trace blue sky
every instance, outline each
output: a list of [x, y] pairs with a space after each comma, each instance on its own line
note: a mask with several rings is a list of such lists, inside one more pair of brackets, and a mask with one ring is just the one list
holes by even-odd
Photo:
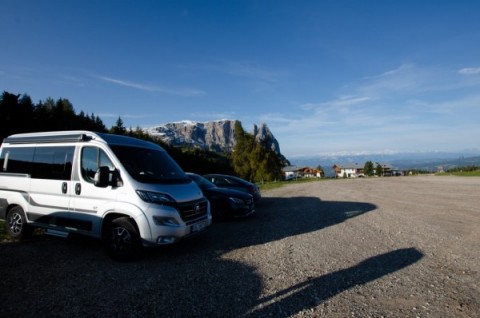
[[282, 153], [288, 157], [335, 153], [435, 151], [460, 151], [480, 147], [480, 1], [368, 1], [207, 1], [92, 1], [48, 1], [0, 0], [0, 90], [20, 94], [27, 93], [36, 103], [49, 97], [70, 99], [76, 110], [98, 115], [109, 128], [120, 115], [126, 127], [151, 127], [163, 123], [190, 120], [202, 122], [223, 119], [239, 119], [248, 132], [256, 124], [266, 123], [280, 143]]

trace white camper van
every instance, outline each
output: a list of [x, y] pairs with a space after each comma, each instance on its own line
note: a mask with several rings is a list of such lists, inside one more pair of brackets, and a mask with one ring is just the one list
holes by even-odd
[[31, 233], [34, 227], [42, 227], [50, 234], [64, 236], [75, 233], [91, 236], [103, 240], [107, 251], [113, 258], [123, 260], [135, 257], [142, 246], [170, 244], [205, 231], [212, 223], [209, 203], [195, 183], [191, 181], [163, 148], [153, 143], [129, 137], [85, 131], [60, 131], [11, 135], [3, 140], [0, 150], [0, 219], [6, 220], [6, 231], [13, 237], [19, 239]]

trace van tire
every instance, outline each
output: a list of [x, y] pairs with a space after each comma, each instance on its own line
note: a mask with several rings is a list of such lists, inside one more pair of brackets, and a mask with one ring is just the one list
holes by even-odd
[[20, 240], [27, 238], [31, 236], [33, 232], [33, 228], [28, 225], [26, 219], [25, 214], [23, 210], [20, 206], [13, 206], [7, 213], [6, 217], [6, 221], [5, 228], [6, 226], [6, 231], [13, 239]]
[[128, 261], [136, 259], [140, 256], [141, 244], [140, 238], [136, 225], [127, 217], [120, 217], [110, 221], [107, 225], [104, 234], [104, 244], [107, 254], [113, 259], [119, 261]]

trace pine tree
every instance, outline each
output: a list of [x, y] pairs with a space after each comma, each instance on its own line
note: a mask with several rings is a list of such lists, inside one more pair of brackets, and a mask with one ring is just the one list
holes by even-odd
[[247, 180], [255, 182], [273, 181], [281, 178], [281, 171], [282, 165], [280, 157], [272, 150], [267, 146], [271, 143], [270, 136], [261, 141], [257, 142], [252, 134], [246, 133], [243, 129], [240, 122], [235, 122], [236, 143], [231, 158], [234, 171], [238, 176]]
[[367, 176], [372, 176], [374, 173], [374, 167], [372, 162], [371, 161], [367, 161], [364, 166], [364, 174]]
[[110, 133], [120, 135], [126, 135], [127, 131], [127, 130], [124, 126], [123, 120], [122, 120], [120, 116], [119, 116], [117, 120], [115, 125], [111, 127], [110, 132]]

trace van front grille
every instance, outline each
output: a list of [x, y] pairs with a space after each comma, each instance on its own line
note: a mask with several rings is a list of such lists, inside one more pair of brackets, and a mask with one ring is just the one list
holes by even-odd
[[193, 201], [185, 203], [179, 203], [177, 208], [183, 221], [186, 222], [197, 219], [208, 215], [208, 201], [205, 199], [201, 199], [199, 200]]

